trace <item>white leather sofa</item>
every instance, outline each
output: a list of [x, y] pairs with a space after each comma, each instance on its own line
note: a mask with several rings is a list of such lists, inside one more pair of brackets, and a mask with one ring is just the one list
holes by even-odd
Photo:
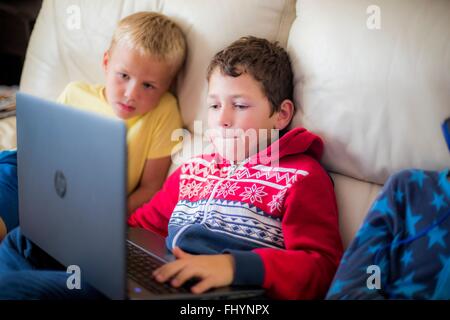
[[[450, 1], [443, 0], [217, 0], [44, 0], [28, 49], [21, 81], [21, 91], [54, 100], [67, 83], [73, 80], [82, 80], [97, 83], [103, 83], [102, 54], [108, 45], [116, 22], [123, 17], [137, 11], [148, 10], [162, 12], [175, 20], [186, 33], [189, 48], [187, 64], [178, 78], [175, 90], [186, 127], [193, 131], [194, 120], [206, 120], [206, 67], [211, 57], [218, 51], [241, 36], [253, 35], [279, 41], [290, 53], [295, 75], [295, 100], [298, 110], [293, 125], [305, 127], [321, 136], [327, 144], [323, 164], [331, 173], [334, 180], [340, 214], [340, 225], [344, 246], [350, 242], [381, 186], [390, 174], [400, 169], [413, 167], [434, 170], [450, 166], [450, 157], [440, 130], [441, 121], [450, 115]], [[0, 130], [2, 147], [15, 146], [14, 119], [1, 122]]]

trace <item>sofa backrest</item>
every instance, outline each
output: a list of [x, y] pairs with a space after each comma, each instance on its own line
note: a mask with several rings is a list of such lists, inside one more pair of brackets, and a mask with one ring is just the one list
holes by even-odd
[[102, 55], [107, 48], [117, 21], [134, 12], [146, 10], [161, 12], [175, 20], [185, 32], [188, 43], [188, 56], [186, 66], [179, 76], [175, 90], [186, 127], [193, 131], [194, 120], [206, 120], [206, 68], [211, 57], [218, 51], [241, 36], [252, 35], [278, 41], [288, 49], [292, 59], [295, 76], [295, 102], [299, 109], [293, 125], [305, 127], [322, 136], [327, 144], [323, 164], [332, 172], [340, 211], [341, 231], [345, 246], [350, 242], [377, 193], [389, 174], [401, 168], [414, 167], [437, 169], [450, 164], [450, 159], [439, 131], [439, 122], [450, 113], [449, 40], [450, 2], [443, 0], [378, 0], [377, 4], [381, 11], [381, 29], [369, 29], [368, 24], [376, 22], [368, 9], [373, 1], [359, 0], [198, 0], [194, 1], [174, 0], [45, 0], [34, 29], [29, 45], [21, 81], [21, 90], [44, 98], [55, 99], [67, 83], [74, 79], [103, 84]]

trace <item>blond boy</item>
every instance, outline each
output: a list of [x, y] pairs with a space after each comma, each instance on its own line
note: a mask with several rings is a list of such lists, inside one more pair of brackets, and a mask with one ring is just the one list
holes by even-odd
[[[161, 188], [171, 163], [170, 154], [176, 143], [171, 140], [171, 133], [182, 126], [176, 99], [168, 90], [177, 73], [183, 64], [186, 53], [186, 45], [183, 33], [177, 25], [162, 14], [151, 12], [139, 12], [126, 17], [120, 21], [114, 33], [110, 46], [103, 56], [103, 66], [106, 78], [106, 85], [94, 85], [82, 82], [73, 82], [67, 85], [57, 101], [77, 108], [123, 119], [127, 125], [128, 159], [128, 210], [129, 214], [146, 202]], [[16, 151], [0, 153], [0, 239], [18, 225], [18, 208], [16, 160]]]
[[103, 66], [106, 78], [106, 85], [92, 85], [78, 82], [69, 84], [58, 99], [59, 102], [123, 119], [128, 127], [127, 139], [128, 145], [128, 213], [132, 212], [150, 199], [162, 186], [171, 163], [170, 154], [176, 143], [171, 140], [171, 133], [182, 125], [175, 97], [168, 91], [174, 78], [184, 62], [186, 49], [185, 40], [181, 29], [164, 15], [152, 12], [140, 12], [131, 15], [120, 21], [114, 34], [110, 47], [103, 55]]

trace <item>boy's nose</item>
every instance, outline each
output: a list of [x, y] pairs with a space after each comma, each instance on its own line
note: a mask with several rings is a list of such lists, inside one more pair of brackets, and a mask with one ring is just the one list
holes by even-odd
[[228, 128], [232, 126], [232, 111], [230, 111], [228, 107], [224, 106], [220, 111], [219, 113], [218, 122], [219, 126]]
[[136, 98], [137, 94], [137, 90], [138, 90], [137, 86], [133, 83], [129, 83], [127, 87], [126, 88], [125, 92], [125, 96], [127, 99], [128, 100], [134, 100]]

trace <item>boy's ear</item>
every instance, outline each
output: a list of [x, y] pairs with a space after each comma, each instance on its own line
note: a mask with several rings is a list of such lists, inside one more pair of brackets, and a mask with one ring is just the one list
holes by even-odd
[[294, 115], [294, 105], [292, 101], [288, 99], [286, 99], [281, 103], [279, 111], [276, 114], [277, 119], [276, 120], [275, 129], [282, 130], [286, 128], [290, 123]]
[[104, 52], [103, 56], [102, 65], [105, 72], [107, 69], [107, 68], [109, 61], [110, 56], [109, 54], [109, 50], [108, 50]]

